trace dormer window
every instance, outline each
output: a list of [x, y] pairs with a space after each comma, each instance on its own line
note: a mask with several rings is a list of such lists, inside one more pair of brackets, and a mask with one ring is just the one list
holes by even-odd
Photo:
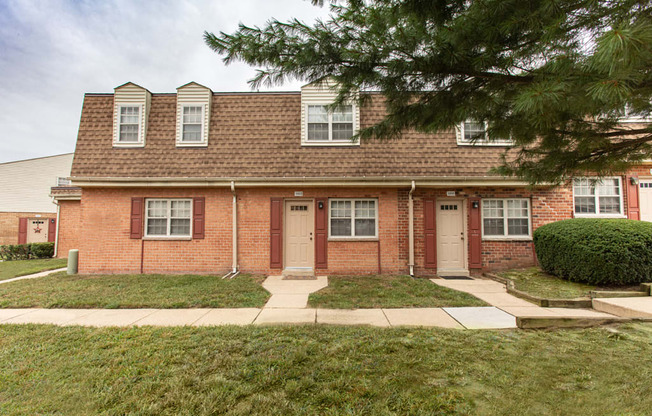
[[139, 142], [140, 120], [140, 116], [141, 110], [140, 106], [119, 106], [119, 132], [118, 141], [124, 143], [135, 143]]
[[357, 133], [360, 119], [359, 109], [355, 101], [333, 108], [331, 105], [337, 96], [334, 83], [330, 79], [319, 83], [315, 83], [304, 86], [301, 92], [301, 114], [302, 125], [301, 132], [301, 146], [358, 146], [360, 141], [352, 141], [351, 138]]
[[213, 94], [211, 90], [206, 87], [191, 81], [189, 83], [177, 88], [177, 124], [176, 147], [204, 147], [208, 145], [211, 105]]
[[353, 105], [348, 105], [341, 106], [329, 113], [326, 105], [308, 105], [307, 141], [349, 141], [353, 135]]
[[200, 142], [202, 141], [204, 106], [183, 106], [183, 111], [182, 142]]
[[113, 147], [143, 147], [145, 144], [147, 129], [147, 122], [151, 100], [151, 94], [148, 90], [130, 82], [115, 88], [114, 97], [114, 120]]
[[465, 120], [457, 129], [457, 145], [467, 145], [471, 146], [475, 145], [480, 146], [512, 146], [514, 141], [507, 139], [490, 140], [487, 133], [487, 122], [480, 122], [473, 120]]

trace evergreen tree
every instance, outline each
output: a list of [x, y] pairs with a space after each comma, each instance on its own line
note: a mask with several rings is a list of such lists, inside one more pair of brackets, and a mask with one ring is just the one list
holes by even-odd
[[[486, 122], [489, 141], [510, 137], [515, 143], [495, 172], [520, 177], [533, 183], [562, 181], [574, 175], [590, 172], [606, 175], [625, 169], [632, 164], [651, 157], [652, 126], [646, 123], [624, 124], [619, 121], [625, 116], [649, 117], [652, 109], [652, 3], [646, 0], [348, 0], [330, 4], [330, 18], [308, 25], [295, 19], [287, 22], [273, 20], [263, 27], [249, 27], [242, 24], [235, 33], [204, 34], [206, 43], [215, 51], [224, 55], [225, 64], [238, 59], [260, 69], [250, 82], [253, 87], [281, 84], [290, 78], [310, 82], [332, 77], [339, 84], [337, 104], [349, 99], [359, 90], [380, 90], [387, 99], [387, 116], [378, 124], [360, 131], [360, 140], [400, 138], [400, 132], [409, 129], [428, 132], [450, 129], [469, 119]], [[361, 93], [362, 105], [368, 96]]]

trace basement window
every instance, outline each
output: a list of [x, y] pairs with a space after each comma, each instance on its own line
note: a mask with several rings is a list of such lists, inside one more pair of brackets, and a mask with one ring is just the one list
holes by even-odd
[[329, 234], [331, 238], [354, 238], [358, 239], [375, 238], [378, 236], [378, 223], [377, 200], [373, 199], [330, 199], [329, 222]]
[[191, 237], [191, 232], [192, 204], [190, 199], [146, 199], [146, 219], [145, 236], [150, 237]]

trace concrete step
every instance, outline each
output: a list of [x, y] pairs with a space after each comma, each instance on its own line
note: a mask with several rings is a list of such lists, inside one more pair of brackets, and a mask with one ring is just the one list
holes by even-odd
[[314, 269], [310, 268], [287, 268], [282, 271], [282, 275], [284, 278], [291, 277], [298, 277], [296, 278], [305, 277], [315, 277], [315, 274]]
[[646, 297], [612, 298], [594, 298], [592, 301], [593, 309], [603, 312], [622, 317], [635, 318], [652, 318], [652, 297], [648, 296]]

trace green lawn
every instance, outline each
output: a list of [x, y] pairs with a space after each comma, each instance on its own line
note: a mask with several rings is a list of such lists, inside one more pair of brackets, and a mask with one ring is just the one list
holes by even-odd
[[242, 274], [233, 279], [222, 279], [218, 276], [186, 275], [129, 275], [69, 276], [64, 273], [56, 273], [47, 277], [19, 281], [0, 285], [0, 307], [7, 308], [20, 307], [71, 308], [181, 308], [206, 307], [222, 308], [231, 307], [263, 307], [270, 295], [261, 285], [265, 277]]
[[35, 259], [33, 260], [22, 260], [6, 261], [0, 262], [0, 281], [12, 278], [26, 275], [36, 273], [43, 271], [56, 269], [66, 267], [67, 263], [67, 259]]
[[652, 404], [652, 324], [631, 324], [614, 333], [601, 328], [558, 331], [471, 331], [432, 329], [383, 329], [363, 327], [296, 326], [290, 327], [136, 328], [100, 328], [7, 325], [0, 327], [0, 415], [60, 414], [65, 415], [211, 415], [215, 414], [256, 415], [649, 415]]
[[548, 274], [537, 267], [532, 268], [516, 269], [503, 272], [497, 274], [502, 277], [512, 280], [516, 289], [535, 296], [546, 298], [568, 299], [584, 297], [588, 297], [591, 290], [636, 290], [639, 286], [615, 287], [606, 288], [588, 284], [570, 282]]
[[426, 279], [412, 278], [408, 276], [394, 276], [376, 275], [372, 276], [341, 276], [329, 277], [329, 286], [309, 296], [309, 306], [317, 308], [343, 308], [347, 309], [362, 308], [438, 307], [449, 306], [487, 306], [486, 303], [468, 294], [439, 286]]

